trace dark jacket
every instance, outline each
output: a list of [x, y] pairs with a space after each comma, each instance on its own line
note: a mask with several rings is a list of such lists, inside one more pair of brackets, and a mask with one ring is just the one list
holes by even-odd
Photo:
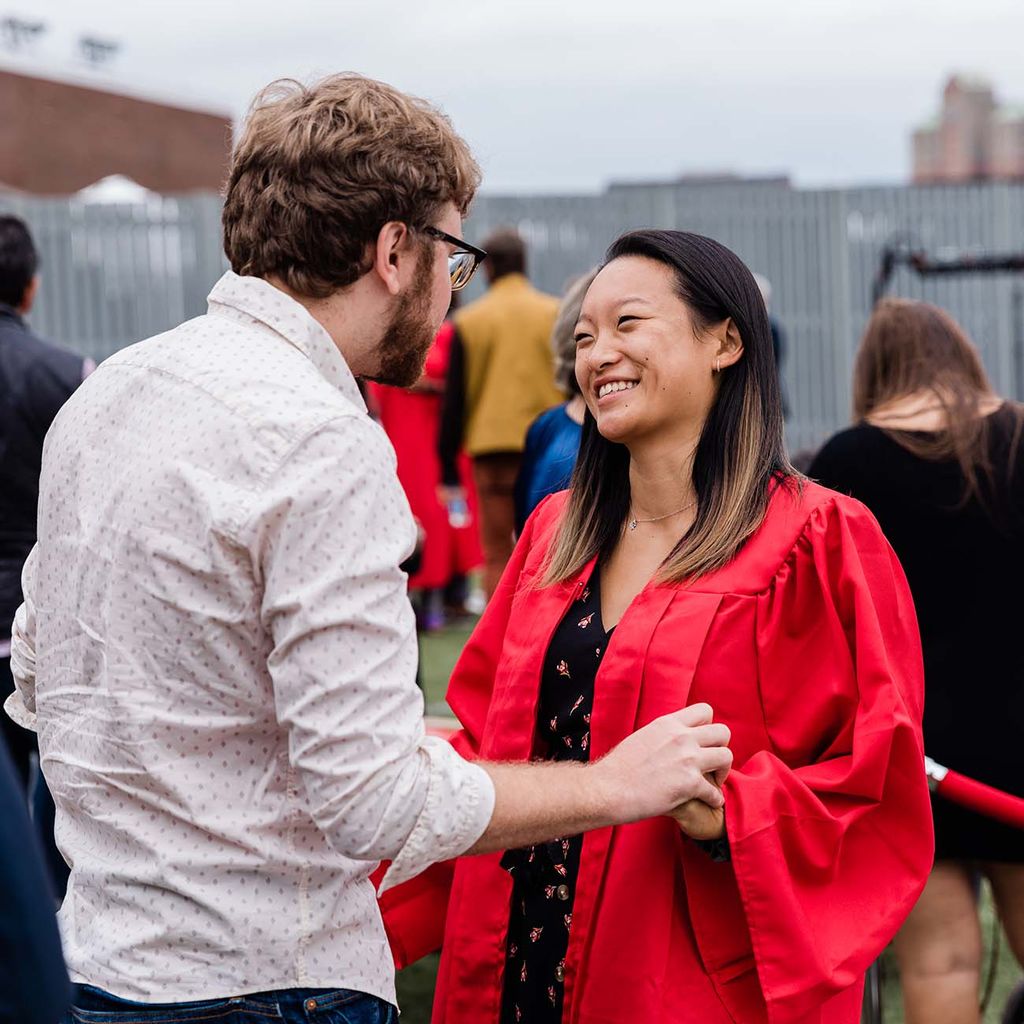
[[83, 378], [84, 362], [82, 358], [43, 341], [31, 332], [25, 322], [11, 307], [0, 304], [0, 640], [9, 636], [14, 614], [22, 600], [21, 573], [24, 562], [35, 543], [39, 481], [44, 437], [58, 411]]
[[54, 909], [55, 901], [44, 876], [42, 851], [38, 848], [26, 810], [24, 797], [18, 785], [6, 751], [0, 742], [0, 916], [0, 1024], [56, 1024], [70, 1000], [70, 988], [63, 958]]

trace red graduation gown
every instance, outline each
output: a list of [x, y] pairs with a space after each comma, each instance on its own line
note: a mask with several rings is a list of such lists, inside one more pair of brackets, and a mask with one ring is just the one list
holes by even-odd
[[[409, 589], [445, 587], [454, 575], [464, 575], [482, 562], [476, 515], [476, 495], [467, 455], [460, 451], [458, 467], [469, 506], [470, 522], [464, 527], [452, 527], [449, 522], [448, 511], [440, 502], [437, 493], [442, 477], [438, 448], [442, 401], [441, 390], [431, 393], [371, 383], [369, 387], [382, 424], [395, 450], [398, 476], [414, 516], [418, 519], [426, 535], [419, 572], [409, 578]], [[423, 378], [443, 390], [455, 327], [447, 320], [441, 327], [427, 355]]]
[[[705, 700], [731, 729], [735, 766], [724, 787], [731, 863], [713, 863], [668, 817], [596, 831], [584, 840], [566, 967], [565, 1021], [580, 1024], [623, 1024], [628, 1021], [759, 1024], [857, 1024], [864, 971], [892, 937], [920, 893], [932, 862], [933, 842], [920, 727], [924, 682], [916, 618], [902, 569], [871, 514], [858, 502], [809, 483], [776, 487], [764, 523], [729, 566], [688, 586], [650, 584], [630, 605], [609, 644], [595, 684], [591, 745], [594, 760], [653, 717]], [[593, 568], [562, 584], [540, 590], [536, 580], [566, 497], [562, 493], [541, 504], [527, 526], [502, 581], [454, 671], [447, 699], [464, 727], [455, 741], [465, 755], [507, 762], [530, 758], [541, 667], [553, 630]], [[459, 859], [413, 882], [414, 899], [403, 906], [402, 889], [384, 896], [385, 920], [399, 960], [410, 944], [436, 947], [440, 931], [424, 944], [424, 917], [449, 899], [433, 1021], [437, 1024], [487, 1024], [498, 1021], [511, 882], [494, 855]]]

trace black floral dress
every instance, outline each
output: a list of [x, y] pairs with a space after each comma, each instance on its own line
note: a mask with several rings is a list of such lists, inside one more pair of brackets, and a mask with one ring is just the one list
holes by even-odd
[[[501, 1024], [557, 1024], [562, 1018], [564, 967], [583, 837], [576, 836], [505, 853], [501, 863], [513, 876], [502, 1005]], [[599, 571], [595, 569], [590, 582], [556, 629], [543, 665], [534, 753], [536, 759], [586, 762], [589, 758], [590, 728], [595, 678], [612, 632], [603, 629], [600, 611]]]

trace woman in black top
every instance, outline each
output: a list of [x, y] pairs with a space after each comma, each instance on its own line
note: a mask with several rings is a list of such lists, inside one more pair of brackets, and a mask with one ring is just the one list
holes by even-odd
[[[855, 425], [831, 438], [810, 466], [809, 476], [863, 501], [874, 513], [903, 564], [915, 600], [923, 643], [926, 687], [924, 730], [926, 751], [934, 760], [1002, 789], [1024, 796], [1024, 604], [1024, 416], [1020, 407], [995, 397], [974, 347], [951, 317], [935, 306], [902, 300], [885, 300], [876, 308], [863, 338], [854, 370]], [[972, 872], [980, 869], [988, 878], [1017, 960], [1024, 960], [1024, 833], [935, 797], [936, 862], [925, 891], [896, 941], [908, 1024], [977, 1024], [981, 938], [972, 884]]]

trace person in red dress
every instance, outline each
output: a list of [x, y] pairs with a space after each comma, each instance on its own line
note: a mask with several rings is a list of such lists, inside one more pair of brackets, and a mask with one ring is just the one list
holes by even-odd
[[576, 372], [588, 409], [571, 489], [547, 498], [531, 516], [494, 596], [454, 670], [447, 699], [463, 727], [453, 742], [467, 757], [596, 761], [646, 722], [695, 701], [705, 702], [731, 731], [732, 771], [717, 773], [725, 808], [692, 801], [672, 815], [493, 855], [464, 858], [415, 882], [411, 899], [385, 893], [384, 918], [399, 964], [440, 942], [444, 939], [433, 1017], [435, 1024], [618, 1024], [629, 1021], [699, 1024], [856, 1024], [866, 969], [894, 935], [923, 888], [932, 860], [932, 832], [921, 735], [922, 659], [913, 603], [900, 565], [869, 511], [860, 503], [798, 477], [783, 453], [781, 406], [767, 314], [751, 273], [733, 253], [714, 241], [690, 233], [645, 231], [619, 238], [585, 298], [577, 328]]
[[409, 577], [409, 588], [415, 593], [419, 624], [431, 628], [443, 623], [442, 598], [444, 590], [482, 564], [482, 555], [475, 521], [476, 499], [467, 457], [461, 452], [459, 466], [467, 506], [462, 523], [453, 517], [439, 496], [441, 469], [438, 447], [441, 407], [454, 329], [450, 320], [442, 325], [427, 356], [423, 376], [409, 389], [370, 384], [372, 402], [397, 455], [397, 473], [413, 512], [424, 533], [419, 569]]

